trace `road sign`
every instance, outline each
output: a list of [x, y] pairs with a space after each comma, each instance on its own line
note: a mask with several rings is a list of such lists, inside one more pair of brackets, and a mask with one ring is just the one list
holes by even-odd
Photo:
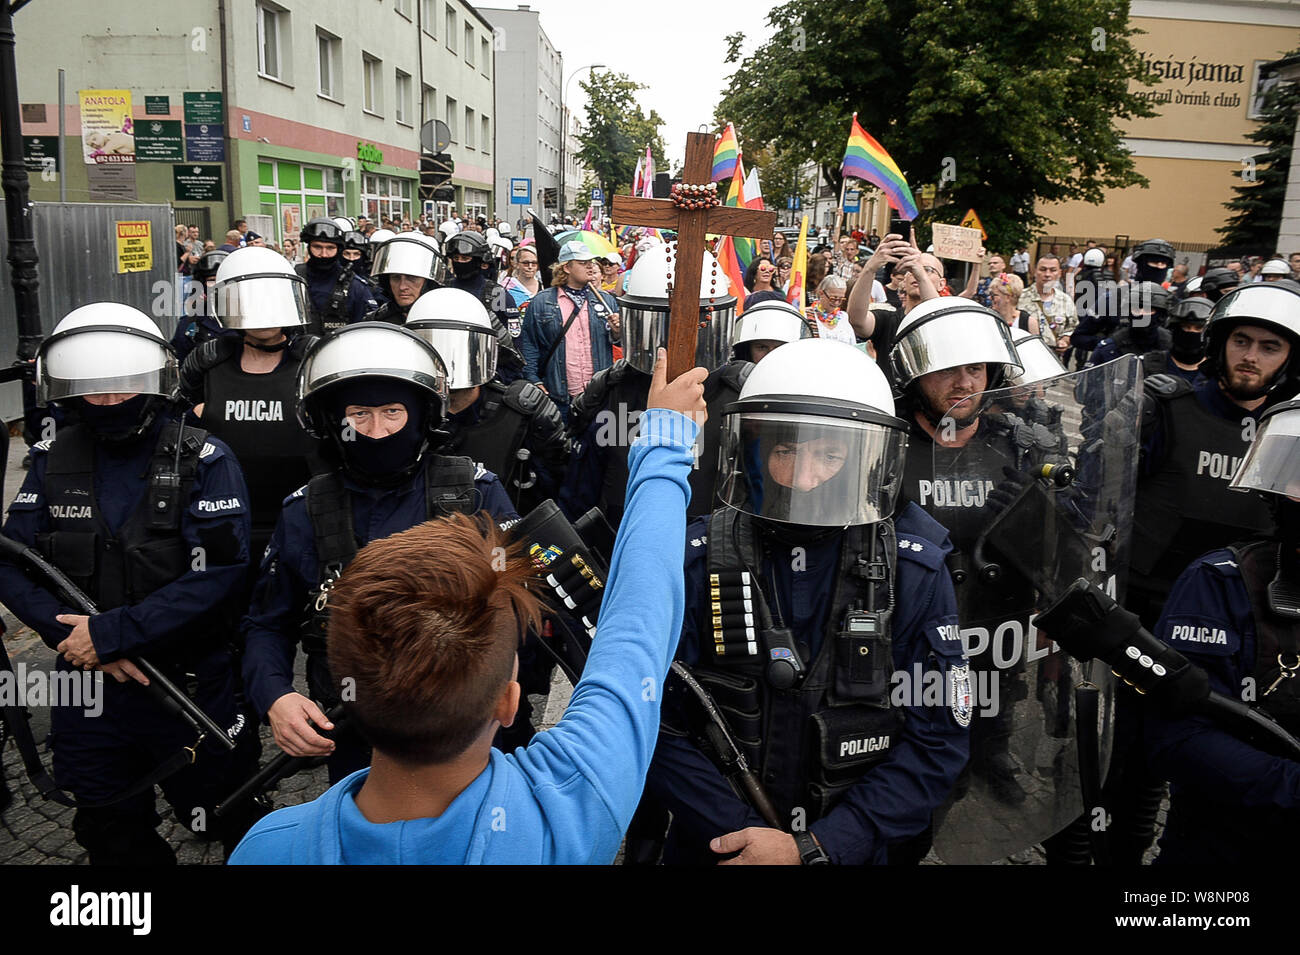
[[847, 214], [860, 212], [861, 200], [861, 192], [857, 189], [847, 189], [845, 192], [843, 210]]
[[603, 191], [599, 188], [592, 188], [591, 201], [593, 205], [603, 205]]
[[531, 184], [532, 180], [529, 178], [511, 178], [510, 183], [510, 204], [527, 205], [531, 204]]
[[450, 130], [446, 123], [440, 120], [430, 120], [421, 126], [420, 141], [423, 151], [441, 154], [451, 142]]

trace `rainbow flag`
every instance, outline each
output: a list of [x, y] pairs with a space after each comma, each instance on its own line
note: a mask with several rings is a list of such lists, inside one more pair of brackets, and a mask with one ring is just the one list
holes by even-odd
[[805, 314], [806, 296], [805, 288], [808, 265], [807, 230], [808, 226], [808, 215], [803, 215], [800, 232], [792, 266], [786, 298], [787, 302], [798, 308], [801, 314]]
[[738, 164], [739, 158], [739, 148], [733, 124], [728, 123], [727, 128], [715, 144], [711, 181], [717, 182], [732, 176]]
[[744, 270], [737, 257], [733, 236], [724, 235], [718, 245], [717, 257], [724, 273], [727, 277], [730, 289], [730, 293], [736, 297], [736, 313], [738, 317], [743, 311], [743, 305], [747, 292], [744, 285], [743, 276]]
[[[745, 195], [743, 162], [743, 158], [738, 152], [727, 197], [724, 204], [730, 207], [747, 207]], [[748, 269], [754, 257], [756, 249], [754, 241], [746, 238], [732, 239], [728, 236], [728, 243], [734, 252], [742, 273]]]
[[885, 194], [890, 206], [897, 210], [901, 216], [910, 219], [917, 218], [918, 211], [913, 195], [900, 169], [883, 147], [859, 125], [856, 111], [853, 115], [851, 130], [842, 164], [842, 175], [865, 180], [880, 188]]

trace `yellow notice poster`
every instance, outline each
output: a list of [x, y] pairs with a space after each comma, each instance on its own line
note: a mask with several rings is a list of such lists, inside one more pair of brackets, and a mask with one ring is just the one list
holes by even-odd
[[152, 252], [151, 222], [147, 221], [116, 221], [117, 273], [150, 271], [153, 267]]
[[135, 147], [130, 90], [80, 90], [78, 94], [84, 162], [88, 165], [135, 163]]

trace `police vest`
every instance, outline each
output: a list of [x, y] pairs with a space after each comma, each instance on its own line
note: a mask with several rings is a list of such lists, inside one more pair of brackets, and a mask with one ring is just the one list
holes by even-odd
[[[347, 305], [353, 274], [350, 268], [340, 268], [340, 270], [323, 308], [319, 308], [309, 294], [308, 299], [308, 311], [312, 329], [320, 334], [326, 334], [348, 324]], [[315, 273], [307, 267], [307, 263], [301, 263], [295, 266], [295, 271], [309, 283]]]
[[[104, 520], [95, 493], [96, 441], [85, 425], [75, 424], [62, 428], [48, 452], [44, 491], [51, 531], [37, 535], [36, 549], [63, 571], [103, 610], [136, 604], [189, 571], [192, 559], [190, 545], [182, 534], [182, 512], [186, 509], [208, 433], [170, 421], [162, 429], [149, 462], [147, 490], [126, 522], [114, 534]], [[222, 637], [232, 621], [220, 614], [210, 627], [186, 639], [186, 647], [195, 652], [209, 652], [215, 644], [206, 638]], [[179, 469], [176, 465], [178, 437], [180, 441]]]
[[256, 532], [265, 533], [273, 529], [285, 498], [308, 481], [311, 471], [309, 460], [317, 445], [302, 429], [295, 414], [295, 393], [297, 369], [306, 337], [295, 339], [277, 368], [269, 373], [254, 374], [243, 371], [240, 365], [241, 346], [231, 357], [208, 369], [204, 381], [204, 410], [201, 420], [205, 428], [228, 444], [241, 466], [251, 498], [251, 521]]
[[[771, 640], [762, 631], [771, 618], [761, 580], [750, 578], [752, 611], [746, 612], [743, 601], [733, 596], [743, 575], [764, 574], [765, 560], [754, 519], [728, 507], [714, 511], [709, 520], [707, 560], [712, 602], [712, 641], [707, 633], [700, 635], [701, 656], [694, 675], [715, 697], [741, 747], [783, 816], [803, 806], [812, 820], [824, 816], [870, 767], [884, 760], [900, 737], [906, 712], [890, 705], [890, 675], [894, 668], [889, 610], [893, 605], [898, 545], [891, 520], [844, 530], [826, 632], [815, 659], [805, 661], [806, 675], [798, 686], [779, 690], [767, 680], [767, 661], [782, 653], [781, 640]], [[868, 635], [840, 630], [849, 609], [881, 611], [878, 633]], [[755, 631], [750, 642], [746, 628]]]
[[1263, 710], [1294, 735], [1300, 732], [1300, 678], [1283, 676], [1284, 672], [1294, 672], [1300, 661], [1300, 620], [1275, 614], [1268, 606], [1268, 585], [1277, 575], [1281, 545], [1275, 540], [1262, 540], [1231, 548], [1249, 596], [1256, 634], [1256, 650], [1253, 673], [1256, 687], [1255, 706]]
[[[308, 598], [302, 630], [304, 651], [310, 656], [325, 656], [328, 621], [328, 597], [330, 589], [362, 546], [370, 542], [357, 539], [352, 516], [352, 496], [339, 469], [314, 476], [305, 488], [305, 502], [314, 537], [318, 571], [318, 579]], [[426, 454], [423, 464], [425, 487], [425, 520], [457, 513], [473, 515], [480, 509], [474, 481], [477, 472], [474, 462], [467, 458]]]
[[1117, 347], [1120, 355], [1136, 354], [1141, 356], [1144, 377], [1148, 378], [1166, 371], [1169, 354], [1172, 348], [1172, 334], [1165, 328], [1156, 329], [1157, 334], [1155, 342], [1135, 340], [1131, 327], [1126, 326], [1115, 332], [1111, 339]]
[[1181, 573], [1197, 556], [1273, 526], [1266, 504], [1256, 495], [1232, 491], [1228, 485], [1248, 447], [1254, 430], [1244, 409], [1240, 418], [1229, 420], [1204, 410], [1186, 380], [1162, 374], [1143, 383], [1148, 396], [1156, 400], [1164, 419], [1165, 459], [1157, 472], [1139, 481], [1135, 504], [1133, 544], [1131, 550], [1132, 586], [1164, 596]]
[[[612, 447], [603, 478], [600, 499], [601, 510], [614, 528], [621, 522], [629, 477], [628, 456], [640, 415], [646, 408], [651, 377], [620, 360], [606, 373], [599, 373], [583, 392], [584, 415], [592, 414], [598, 422], [597, 441], [607, 441]], [[711, 372], [703, 386], [708, 415], [697, 444], [699, 452], [689, 479], [691, 498], [687, 513], [688, 520], [711, 513], [713, 508], [724, 409], [736, 400], [753, 366], [750, 362], [732, 361]]]
[[468, 457], [496, 474], [513, 498], [519, 487], [530, 486], [535, 479], [526, 459], [520, 459], [520, 453], [537, 407], [534, 392], [545, 401], [545, 394], [531, 382], [519, 380], [506, 387], [495, 380], [481, 386], [484, 401], [479, 420], [472, 425], [460, 428], [444, 450]]

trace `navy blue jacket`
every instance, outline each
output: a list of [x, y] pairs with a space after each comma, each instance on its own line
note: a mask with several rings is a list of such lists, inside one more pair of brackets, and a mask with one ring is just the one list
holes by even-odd
[[[250, 522], [246, 484], [233, 454], [221, 440], [210, 436], [200, 453], [199, 466], [180, 530], [192, 549], [221, 536], [237, 542], [235, 560], [224, 564], [212, 560], [211, 550], [203, 572], [191, 569], [137, 604], [105, 610], [89, 620], [90, 635], [100, 661], [111, 662], [127, 654], [147, 651], [150, 644], [183, 635], [229, 599], [242, 597], [248, 574]], [[145, 437], [131, 444], [130, 453], [121, 455], [101, 452], [97, 455], [94, 492], [102, 517], [115, 534], [139, 505], [147, 490], [147, 480], [143, 477], [164, 421], [158, 420]], [[56, 615], [83, 612], [70, 608], [11, 564], [0, 563], [0, 600], [54, 649], [72, 630], [54, 619]], [[4, 536], [32, 547], [37, 535], [52, 530], [43, 489], [51, 441], [43, 441], [32, 446], [32, 463], [5, 523]], [[200, 510], [200, 503], [240, 501], [240, 506]]]
[[[318, 582], [319, 572], [314, 534], [306, 506], [305, 486], [288, 497], [262, 561], [250, 608], [240, 627], [245, 639], [243, 671], [248, 697], [262, 717], [277, 698], [293, 691], [293, 662], [308, 595]], [[374, 488], [344, 479], [350, 494], [354, 529], [358, 540], [368, 543], [408, 529], [426, 521], [424, 472], [422, 468], [404, 485], [395, 489]], [[481, 469], [474, 483], [482, 498], [482, 508], [501, 524], [519, 518], [498, 478], [490, 472]]]
[[[323, 315], [328, 307], [331, 294], [336, 284], [342, 267], [341, 260], [336, 258], [334, 266], [328, 270], [317, 271], [310, 268], [304, 268], [300, 273], [307, 281], [309, 299], [317, 312]], [[362, 322], [367, 314], [378, 307], [374, 287], [353, 274], [345, 302], [345, 317], [347, 324]]]
[[[1258, 845], [1244, 845], [1240, 832], [1216, 831], [1213, 820], [1247, 824], [1254, 813], [1262, 829], [1272, 829], [1263, 815], [1268, 811], [1300, 809], [1300, 763], [1271, 755], [1223, 730], [1207, 717], [1168, 718], [1149, 708], [1145, 720], [1145, 739], [1150, 767], [1172, 783], [1170, 825], [1161, 841], [1162, 861], [1243, 862], [1274, 845], [1273, 839], [1294, 838], [1292, 833], [1259, 832]], [[1241, 701], [1248, 677], [1253, 677], [1256, 651], [1256, 629], [1247, 590], [1232, 554], [1226, 549], [1211, 552], [1189, 566], [1174, 585], [1154, 634], [1208, 672], [1212, 690]], [[1184, 800], [1210, 809], [1196, 814], [1195, 825], [1184, 828], [1180, 823]], [[1255, 687], [1256, 699], [1267, 687]]]
[[[969, 756], [969, 730], [959, 725], [947, 706], [908, 706], [901, 741], [851, 789], [827, 815], [807, 826], [836, 864], [884, 863], [888, 843], [916, 835], [930, 826], [932, 812], [945, 801]], [[938, 664], [945, 674], [964, 660], [962, 641], [956, 637], [957, 603], [944, 559], [952, 549], [946, 531], [915, 504], [906, 504], [895, 521], [898, 557], [892, 639], [895, 670], [911, 674], [915, 663], [925, 672]], [[646, 787], [694, 834], [708, 833], [710, 838], [748, 827], [767, 827], [759, 815], [734, 793], [717, 768], [687, 739], [661, 733]], [[830, 541], [806, 548], [806, 567], [796, 574], [788, 561], [773, 561], [771, 568], [776, 579], [777, 601], [796, 640], [807, 642], [814, 656], [819, 650], [826, 628], [842, 538], [836, 534]], [[686, 608], [678, 657], [690, 666], [698, 661], [702, 639], [707, 642], [710, 616], [707, 571], [707, 519], [699, 519], [688, 525], [685, 564]]]

